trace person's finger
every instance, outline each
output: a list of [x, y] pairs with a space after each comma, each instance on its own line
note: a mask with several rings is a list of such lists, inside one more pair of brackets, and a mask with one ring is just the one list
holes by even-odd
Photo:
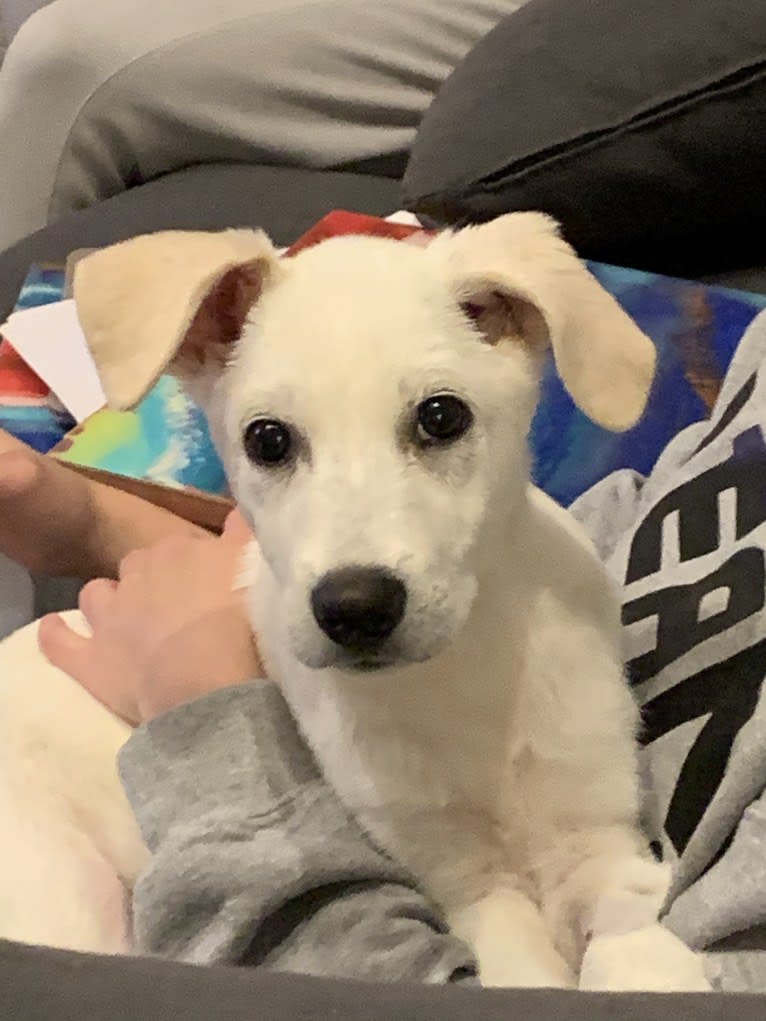
[[227, 517], [224, 526], [222, 534], [222, 538], [228, 541], [242, 545], [253, 539], [253, 532], [243, 516], [239, 510], [235, 508]]
[[52, 664], [79, 681], [82, 672], [90, 640], [72, 630], [58, 614], [49, 614], [40, 620], [38, 626], [38, 644], [40, 649]]
[[79, 608], [90, 625], [97, 626], [99, 621], [103, 619], [104, 614], [111, 610], [118, 588], [118, 583], [110, 579], [100, 578], [89, 582], [81, 589], [78, 601]]
[[95, 699], [132, 727], [139, 721], [132, 695], [114, 687], [114, 677], [109, 675], [94, 659], [93, 639], [77, 633], [57, 614], [50, 614], [40, 620], [38, 627], [38, 642], [40, 649], [53, 665], [67, 674]]

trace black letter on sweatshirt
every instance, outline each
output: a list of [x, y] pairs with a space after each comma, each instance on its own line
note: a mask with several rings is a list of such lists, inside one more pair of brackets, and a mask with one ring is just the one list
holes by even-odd
[[626, 579], [626, 585], [659, 571], [661, 566], [663, 522], [674, 510], [679, 512], [679, 530], [680, 560], [685, 562], [718, 549], [720, 539], [718, 495], [729, 489], [736, 489], [736, 538], [743, 538], [766, 520], [766, 447], [760, 427], [753, 426], [734, 439], [732, 453], [726, 461], [693, 478], [661, 499], [650, 511], [637, 530], [633, 540]]
[[644, 731], [641, 743], [648, 744], [685, 723], [706, 715], [710, 715], [693, 744], [680, 771], [665, 821], [665, 829], [678, 854], [683, 852], [723, 779], [735, 738], [755, 712], [766, 673], [766, 639], [758, 644], [706, 669], [676, 685], [647, 703], [643, 711]]
[[[748, 547], [737, 552], [717, 570], [696, 583], [668, 587], [654, 591], [624, 604], [622, 613], [623, 625], [629, 625], [654, 615], [658, 618], [656, 648], [632, 660], [629, 665], [629, 676], [632, 684], [640, 684], [705, 640], [723, 632], [763, 609], [766, 599], [766, 571], [763, 551], [756, 547]], [[729, 598], [724, 610], [699, 620], [700, 607], [705, 596], [719, 588], [729, 589]]]

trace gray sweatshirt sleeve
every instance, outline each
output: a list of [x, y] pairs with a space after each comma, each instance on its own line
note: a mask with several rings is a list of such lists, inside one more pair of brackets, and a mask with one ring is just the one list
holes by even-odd
[[221, 690], [171, 712], [138, 729], [121, 752], [120, 769], [124, 785], [152, 857], [134, 892], [134, 922], [138, 942], [143, 951], [188, 962], [260, 965], [276, 970], [361, 979], [443, 982], [475, 980], [475, 966], [466, 947], [447, 932], [432, 907], [415, 888], [410, 877], [371, 843], [320, 775], [276, 686], [264, 681]]

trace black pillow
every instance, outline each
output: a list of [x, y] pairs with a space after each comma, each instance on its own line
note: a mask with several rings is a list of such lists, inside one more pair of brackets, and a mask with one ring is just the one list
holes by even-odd
[[482, 39], [446, 81], [423, 120], [404, 180], [406, 206], [438, 223], [459, 224], [482, 221], [512, 210], [541, 209], [561, 220], [567, 239], [586, 257], [682, 275], [716, 272], [764, 262], [766, 227], [766, 0], [531, 0]]

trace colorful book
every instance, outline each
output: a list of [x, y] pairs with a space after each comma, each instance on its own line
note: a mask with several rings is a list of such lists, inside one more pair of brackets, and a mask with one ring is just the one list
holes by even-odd
[[204, 414], [171, 375], [163, 375], [134, 411], [122, 412], [102, 409], [71, 430], [53, 450], [57, 458], [90, 476], [141, 496], [203, 526], [215, 529], [220, 527], [231, 506], [227, 496], [228, 489], [222, 466], [212, 442]]
[[766, 296], [591, 262], [590, 270], [653, 341], [658, 353], [656, 376], [644, 415], [634, 428], [622, 434], [611, 433], [594, 424], [576, 408], [560, 381], [551, 357], [544, 375], [541, 398], [531, 433], [535, 482], [565, 506], [617, 468], [631, 468], [646, 476], [667, 444], [682, 428], [709, 417], [737, 345], [750, 323], [766, 306]]

